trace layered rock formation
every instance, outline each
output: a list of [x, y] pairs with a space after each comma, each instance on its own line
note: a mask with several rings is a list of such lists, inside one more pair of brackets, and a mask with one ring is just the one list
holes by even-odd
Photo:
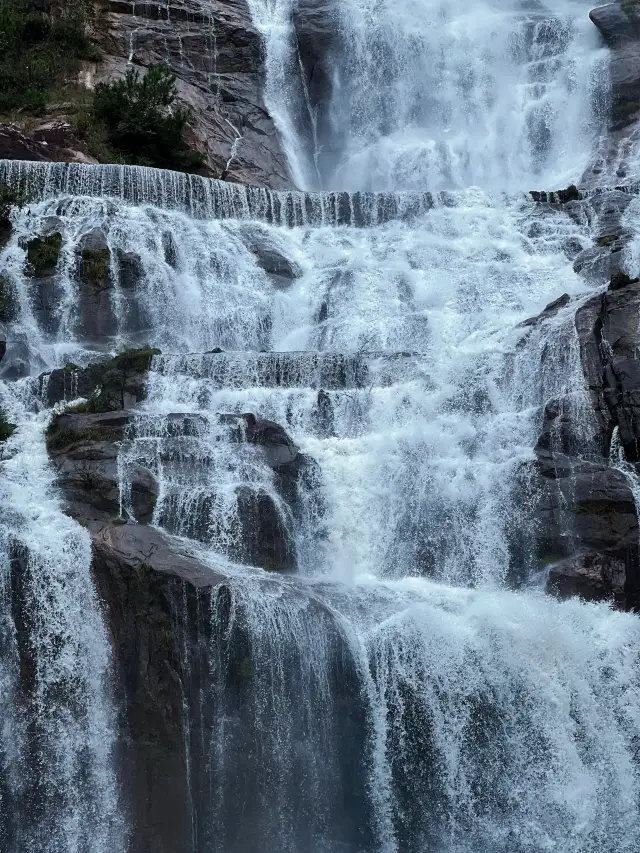
[[583, 178], [587, 183], [598, 183], [603, 175], [616, 174], [620, 179], [629, 175], [629, 158], [637, 148], [639, 137], [637, 123], [640, 112], [640, 4], [635, 0], [619, 0], [596, 8], [588, 14], [601, 34], [604, 43], [610, 50], [611, 54], [609, 66], [612, 106], [607, 137], [600, 147], [600, 151]]
[[[537, 510], [539, 556], [549, 568], [548, 589], [563, 595], [578, 594], [588, 599], [608, 600], [625, 609], [640, 607], [639, 531], [635, 495], [639, 457], [640, 411], [639, 328], [640, 284], [625, 274], [626, 248], [629, 236], [621, 222], [632, 197], [628, 193], [616, 190], [574, 201], [566, 209], [569, 216], [590, 218], [598, 234], [594, 246], [577, 254], [573, 267], [595, 285], [610, 282], [607, 292], [601, 292], [581, 303], [575, 315], [575, 329], [585, 386], [575, 388], [564, 397], [550, 401], [545, 407], [541, 434], [536, 447], [541, 490]], [[569, 299], [560, 299], [531, 322], [536, 323], [553, 316]]]
[[[231, 702], [234, 690], [241, 690], [252, 667], [243, 634], [212, 637], [213, 625], [221, 636], [232, 600], [222, 574], [196, 546], [171, 536], [151, 524], [158, 499], [158, 480], [144, 464], [127, 465], [127, 498], [123, 504], [123, 481], [119, 458], [135, 438], [135, 405], [144, 399], [147, 374], [154, 350], [132, 351], [81, 370], [71, 365], [41, 377], [41, 395], [49, 406], [82, 395], [89, 401], [55, 415], [47, 431], [47, 444], [68, 513], [89, 530], [93, 544], [93, 575], [105, 608], [121, 688], [121, 771], [132, 828], [131, 852], [140, 853], [152, 849], [169, 853], [189, 853], [194, 830], [194, 788], [212, 772], [206, 765], [208, 757], [189, 745], [197, 727], [213, 715], [215, 694], [211, 680], [209, 650], [213, 643], [217, 654], [224, 654]], [[295, 568], [295, 552], [277, 507], [268, 494], [246, 489], [237, 496], [241, 523], [238, 555], [247, 562], [275, 571]], [[284, 500], [294, 512], [296, 480], [312, 462], [303, 457], [282, 427], [249, 414], [220, 414], [238, 447], [246, 440], [273, 468]], [[163, 452], [171, 454], [171, 441], [179, 444], [199, 434], [198, 416], [178, 414], [166, 417]], [[193, 539], [207, 538], [206, 524], [200, 532], [194, 528]], [[190, 708], [200, 708], [201, 719], [192, 721]], [[211, 607], [220, 611], [213, 620]]]

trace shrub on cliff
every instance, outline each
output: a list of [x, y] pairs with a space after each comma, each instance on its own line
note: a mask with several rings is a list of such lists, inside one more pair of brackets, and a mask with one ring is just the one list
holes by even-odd
[[84, 0], [65, 0], [49, 12], [29, 10], [29, 4], [18, 0], [0, 0], [0, 112], [10, 112], [19, 108], [22, 112], [39, 112], [44, 108], [51, 93], [76, 71], [80, 59], [95, 60], [100, 57], [98, 50], [87, 35], [88, 7]]
[[187, 150], [184, 141], [184, 132], [189, 120], [189, 113], [185, 108], [175, 108], [175, 75], [164, 65], [151, 65], [143, 77], [137, 70], [129, 69], [123, 79], [96, 85], [92, 111], [93, 121], [106, 127], [108, 144], [126, 163], [191, 171], [201, 167], [203, 155]]

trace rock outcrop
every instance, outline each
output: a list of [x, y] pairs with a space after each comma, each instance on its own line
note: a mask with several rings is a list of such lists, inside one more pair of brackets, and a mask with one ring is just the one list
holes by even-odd
[[[208, 670], [189, 666], [202, 657], [202, 648], [206, 648], [212, 590], [221, 581], [214, 571], [156, 529], [141, 525], [108, 525], [93, 539], [93, 573], [98, 591], [104, 603], [121, 693], [121, 777], [131, 822], [130, 853], [154, 850], [164, 853], [190, 853], [193, 811], [190, 768], [192, 757], [188, 749], [191, 732], [189, 702], [202, 689], [202, 679]], [[194, 642], [194, 632], [202, 632]], [[198, 652], [197, 641], [204, 643]]]
[[639, 526], [633, 490], [640, 460], [640, 377], [638, 317], [640, 310], [640, 283], [630, 283], [626, 287], [594, 296], [577, 310], [575, 321], [585, 382], [584, 399], [576, 404], [579, 388], [571, 398], [553, 400], [545, 409], [543, 429], [536, 450], [542, 486], [542, 497], [538, 506], [539, 538], [539, 556], [549, 567], [549, 589], [562, 594], [579, 594], [586, 598], [610, 600], [619, 607], [640, 608]]
[[[127, 455], [136, 439], [136, 403], [143, 399], [154, 350], [131, 351], [82, 369], [72, 365], [41, 377], [41, 395], [50, 406], [83, 395], [88, 402], [56, 414], [47, 431], [47, 444], [68, 513], [90, 532], [93, 550], [93, 575], [104, 609], [114, 653], [120, 708], [120, 778], [129, 811], [132, 853], [192, 853], [193, 831], [210, 832], [212, 823], [209, 793], [212, 783], [210, 739], [220, 700], [220, 678], [224, 684], [224, 700], [237, 715], [246, 704], [253, 666], [251, 645], [241, 619], [230, 625], [233, 590], [222, 569], [199, 549], [196, 540], [211, 537], [206, 525], [200, 538], [194, 530], [191, 543], [151, 524], [159, 499], [159, 484], [153, 469]], [[247, 413], [218, 416], [231, 449], [249, 444], [274, 473], [283, 506], [295, 514], [298, 482], [312, 471], [313, 462], [305, 457], [280, 425]], [[238, 492], [239, 535], [237, 558], [268, 570], [295, 569], [295, 550], [280, 508], [269, 493], [248, 486]], [[194, 442], [211, 426], [203, 415], [178, 413], [164, 416], [158, 433], [159, 453], [168, 460], [178, 458], [185, 443]], [[336, 673], [344, 656], [338, 631], [320, 605], [302, 598], [298, 606], [310, 608], [309, 618], [331, 623], [337, 654]], [[128, 487], [123, 502], [123, 463]], [[220, 661], [220, 669], [211, 666], [214, 659]]]
[[611, 90], [611, 115], [608, 135], [600, 151], [583, 178], [588, 183], [597, 182], [601, 173], [613, 170], [620, 178], [628, 174], [627, 158], [632, 144], [637, 146], [638, 136], [637, 122], [640, 115], [640, 4], [635, 0], [620, 0], [593, 9], [588, 15], [601, 33], [604, 42], [610, 49], [609, 71]]

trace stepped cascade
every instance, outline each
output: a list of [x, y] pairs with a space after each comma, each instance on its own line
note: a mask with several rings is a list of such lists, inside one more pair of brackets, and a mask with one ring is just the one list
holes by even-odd
[[[296, 189], [267, 189], [143, 167], [0, 160], [0, 179], [25, 194], [0, 251], [0, 305], [7, 350], [0, 362], [0, 407], [16, 431], [0, 443], [0, 847], [8, 853], [492, 853], [634, 853], [640, 848], [640, 635], [638, 335], [640, 240], [637, 174], [622, 172], [619, 157], [600, 162], [612, 108], [610, 55], [583, 2], [397, 0], [324, 2], [247, 0], [263, 48], [265, 104], [278, 131]], [[598, 189], [582, 185], [589, 168], [598, 169]]]

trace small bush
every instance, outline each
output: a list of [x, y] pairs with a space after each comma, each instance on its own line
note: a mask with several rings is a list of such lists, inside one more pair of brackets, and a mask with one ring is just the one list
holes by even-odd
[[137, 70], [129, 69], [123, 79], [96, 85], [92, 111], [93, 123], [105, 126], [108, 146], [121, 155], [126, 163], [163, 168], [176, 168], [193, 172], [202, 165], [203, 159], [202, 155], [187, 150], [183, 138], [190, 113], [185, 109], [175, 107], [175, 76], [167, 66], [151, 65], [142, 78]]

